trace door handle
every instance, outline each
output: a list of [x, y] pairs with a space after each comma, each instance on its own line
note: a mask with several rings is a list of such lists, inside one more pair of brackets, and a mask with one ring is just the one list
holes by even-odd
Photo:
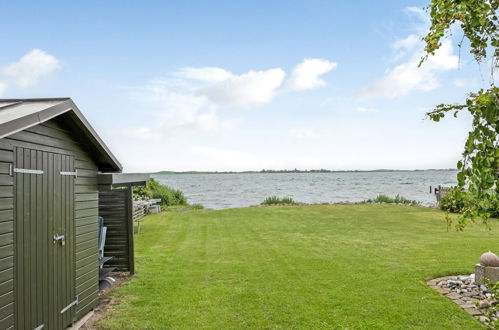
[[65, 244], [65, 236], [63, 235], [58, 234], [54, 234], [53, 239], [53, 244], [58, 243], [62, 246], [66, 245]]

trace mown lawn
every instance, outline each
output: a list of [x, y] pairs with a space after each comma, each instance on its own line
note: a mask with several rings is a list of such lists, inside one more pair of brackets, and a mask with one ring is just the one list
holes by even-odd
[[137, 275], [125, 286], [112, 292], [121, 302], [99, 322], [105, 329], [226, 328], [289, 328], [313, 329], [324, 328], [353, 329], [460, 328], [467, 329], [480, 328], [480, 324], [456, 305], [442, 297], [424, 284], [425, 280], [442, 275], [471, 273], [482, 251], [499, 250], [498, 227], [494, 224], [491, 234], [481, 225], [472, 226], [462, 233], [447, 231], [442, 212], [431, 209], [388, 205], [323, 205], [325, 206], [264, 207], [151, 215], [144, 219], [141, 235], [136, 236]]

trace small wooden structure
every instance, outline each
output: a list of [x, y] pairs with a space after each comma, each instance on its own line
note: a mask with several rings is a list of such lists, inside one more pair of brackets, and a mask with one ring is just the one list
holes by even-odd
[[[103, 211], [99, 190], [112, 190], [114, 183], [98, 174], [105, 172], [120, 173], [122, 166], [96, 133], [71, 99], [67, 98], [51, 99], [18, 99], [0, 100], [0, 329], [63, 329], [90, 311], [98, 302], [99, 261], [98, 244], [98, 214]], [[112, 241], [114, 236], [122, 231], [109, 229], [108, 239]], [[126, 223], [129, 214], [123, 214], [121, 220], [117, 217], [115, 222]], [[134, 255], [128, 242], [128, 255]], [[122, 193], [130, 200], [129, 193]]]
[[142, 220], [142, 219], [145, 215], [149, 213], [150, 209], [149, 208], [153, 205], [158, 203], [161, 202], [161, 199], [153, 199], [149, 200], [133, 201], [133, 221], [138, 223], [137, 224], [137, 233], [140, 234], [140, 228]]
[[99, 215], [104, 218], [104, 224], [107, 228], [107, 234], [106, 243], [104, 249], [104, 256], [113, 258], [107, 264], [117, 270], [124, 271], [135, 272], [133, 229], [134, 214], [132, 190], [133, 186], [138, 186], [145, 185], [149, 177], [147, 174], [133, 174], [107, 173], [98, 175], [98, 181], [100, 189], [99, 194]]

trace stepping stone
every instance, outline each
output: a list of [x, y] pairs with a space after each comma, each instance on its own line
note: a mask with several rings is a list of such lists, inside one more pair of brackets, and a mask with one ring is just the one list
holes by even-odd
[[482, 312], [475, 308], [476, 307], [472, 307], [470, 308], [465, 308], [464, 310], [470, 314], [470, 315], [474, 316], [478, 316], [483, 315]]
[[435, 285], [439, 282], [438, 281], [437, 279], [435, 279], [427, 281], [427, 285], [430, 286], [437, 286]]
[[435, 288], [435, 290], [441, 294], [445, 295], [446, 294], [450, 291], [449, 290], [442, 288], [437, 288], [439, 287]]
[[459, 299], [460, 299], [461, 296], [458, 294], [454, 292], [450, 292], [452, 293], [449, 293], [446, 297], [452, 300]]
[[457, 305], [461, 305], [460, 306], [465, 304], [467, 302], [462, 301], [464, 300], [458, 299], [452, 299], [451, 301], [457, 304]]
[[459, 306], [464, 309], [471, 308], [476, 308], [476, 306], [470, 303], [466, 303]]

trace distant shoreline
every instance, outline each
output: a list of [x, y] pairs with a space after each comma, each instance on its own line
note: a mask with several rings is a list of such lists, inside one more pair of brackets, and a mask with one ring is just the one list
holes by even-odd
[[448, 168], [450, 169], [426, 169], [404, 170], [381, 169], [369, 170], [328, 170], [324, 169], [316, 170], [272, 170], [250, 171], [165, 171], [153, 172], [149, 174], [162, 175], [168, 175], [191, 174], [272, 174], [305, 173], [361, 173], [384, 172], [416, 172], [439, 171], [457, 171], [457, 169]]

